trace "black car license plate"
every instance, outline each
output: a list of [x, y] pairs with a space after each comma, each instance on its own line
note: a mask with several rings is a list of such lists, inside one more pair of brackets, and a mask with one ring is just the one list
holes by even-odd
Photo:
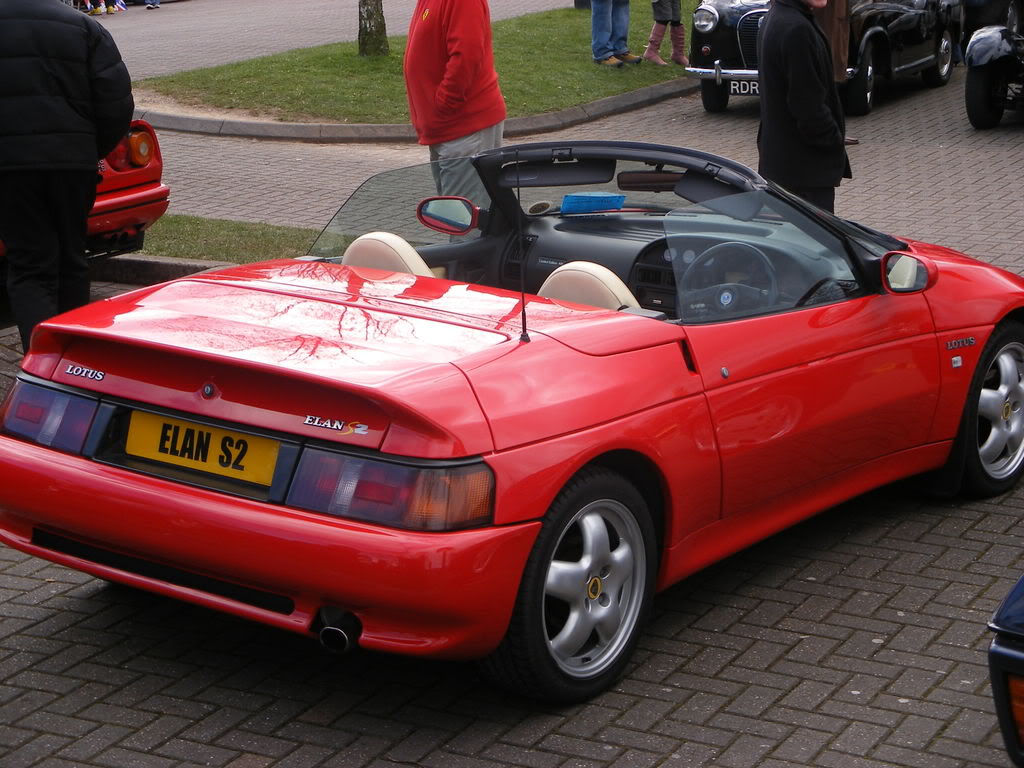
[[746, 81], [736, 80], [732, 80], [729, 84], [729, 92], [733, 95], [759, 95], [759, 83], [755, 80]]

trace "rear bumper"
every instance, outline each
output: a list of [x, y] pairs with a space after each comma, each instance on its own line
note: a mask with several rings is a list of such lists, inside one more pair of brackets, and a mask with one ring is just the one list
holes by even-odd
[[87, 249], [91, 255], [136, 250], [142, 243], [141, 233], [165, 213], [169, 205], [169, 188], [161, 183], [155, 183], [98, 194], [88, 220]]
[[[369, 648], [407, 654], [453, 658], [475, 658], [491, 651], [504, 635], [518, 589], [521, 573], [540, 526], [536, 523], [439, 534], [400, 531], [312, 514], [172, 483], [0, 436], [0, 541], [27, 553], [89, 573], [300, 633], [308, 633], [321, 606], [337, 606], [356, 614], [364, 626], [359, 644]], [[276, 609], [244, 597], [248, 589], [283, 599]], [[188, 574], [188, 579], [154, 576], [154, 572]], [[112, 553], [114, 558], [92, 557], [92, 552]], [[154, 568], [136, 568], [131, 564], [145, 561]], [[242, 587], [233, 592], [208, 585]], [[54, 546], [54, 542], [71, 542], [72, 546]]]

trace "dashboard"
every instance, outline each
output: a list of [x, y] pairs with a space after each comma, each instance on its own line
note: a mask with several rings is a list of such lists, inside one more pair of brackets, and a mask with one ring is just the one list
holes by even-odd
[[705, 321], [838, 300], [849, 295], [852, 275], [844, 255], [823, 253], [822, 246], [782, 220], [739, 221], [725, 217], [698, 213], [666, 216], [662, 211], [620, 211], [570, 216], [549, 215], [532, 218], [525, 233], [530, 244], [526, 256], [526, 289], [534, 293], [553, 270], [568, 261], [583, 260], [605, 265], [625, 282], [643, 308], [666, 313], [670, 319]]

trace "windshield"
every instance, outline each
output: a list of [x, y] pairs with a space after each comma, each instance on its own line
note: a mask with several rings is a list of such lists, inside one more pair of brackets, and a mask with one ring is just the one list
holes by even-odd
[[[329, 222], [310, 249], [309, 255], [319, 258], [340, 258], [351, 241], [363, 234], [376, 231], [387, 231], [402, 237], [415, 247], [450, 242], [450, 236], [427, 228], [417, 220], [417, 207], [421, 201], [439, 194], [438, 183], [439, 166], [435, 163], [426, 163], [380, 173], [370, 178], [357, 188]], [[491, 201], [481, 182], [472, 186], [470, 198], [475, 205], [485, 211], [490, 207]]]
[[664, 285], [674, 287], [674, 314], [684, 322], [698, 323], [734, 319], [842, 300], [858, 293], [860, 286], [842, 239], [818, 220], [764, 188], [748, 191], [736, 191], [670, 211], [662, 218], [665, 234], [662, 274]]
[[[381, 173], [363, 183], [331, 220], [311, 249], [311, 257], [339, 260], [354, 238], [373, 232], [388, 232], [410, 243], [431, 273], [451, 280], [543, 295], [543, 284], [559, 266], [579, 260], [595, 263], [612, 272], [634, 295], [640, 307], [688, 324], [726, 321], [840, 301], [863, 293], [865, 285], [859, 263], [864, 253], [891, 250], [892, 239], [803, 205], [784, 190], [705, 159], [679, 153], [679, 160], [661, 148], [587, 146], [558, 147], [486, 152], [468, 164], [476, 174], [465, 194], [472, 204], [467, 207], [450, 197], [440, 200], [437, 167], [428, 163]], [[416, 215], [422, 202], [431, 201], [423, 218], [446, 231], [430, 229]]]

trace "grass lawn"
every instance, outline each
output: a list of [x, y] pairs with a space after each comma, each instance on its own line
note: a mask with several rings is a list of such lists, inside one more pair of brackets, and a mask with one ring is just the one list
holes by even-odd
[[[217, 67], [195, 70], [141, 81], [141, 86], [186, 103], [220, 108], [253, 110], [286, 121], [374, 123], [408, 123], [408, 114], [402, 69], [406, 39], [404, 35], [389, 37], [391, 52], [387, 57], [358, 57], [356, 42], [340, 43], [293, 51]], [[679, 66], [659, 67], [646, 62], [617, 69], [595, 67], [590, 56], [590, 12], [567, 8], [498, 21], [493, 24], [495, 61], [510, 117], [553, 111], [680, 77], [683, 70]], [[650, 0], [632, 0], [630, 46], [638, 55], [644, 49], [652, 24]], [[687, 32], [695, 0], [683, 0], [683, 17]], [[667, 61], [670, 47], [667, 34], [662, 46], [662, 55]]]
[[179, 215], [164, 215], [146, 233], [144, 253], [159, 256], [245, 263], [281, 258], [292, 258], [305, 255], [318, 234], [318, 230]]

